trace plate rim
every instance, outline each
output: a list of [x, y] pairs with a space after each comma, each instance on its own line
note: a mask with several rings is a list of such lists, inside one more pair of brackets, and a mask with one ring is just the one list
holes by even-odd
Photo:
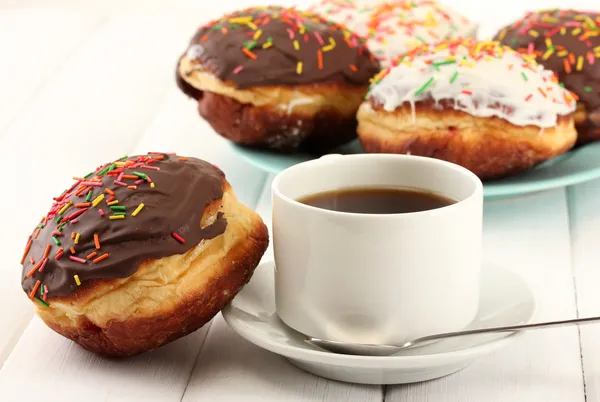
[[[487, 200], [493, 200], [508, 199], [539, 192], [555, 190], [555, 189], [583, 183], [589, 181], [600, 178], [600, 164], [599, 166], [573, 174], [552, 178], [548, 178], [531, 182], [511, 184], [491, 183], [483, 183], [484, 197]], [[249, 164], [265, 173], [275, 175], [282, 171], [275, 168], [270, 164], [266, 164], [255, 158], [250, 157], [250, 153], [265, 151], [249, 149], [229, 141], [228, 145], [233, 149], [234, 153], [244, 160]]]
[[[324, 351], [303, 349], [288, 345], [283, 345], [258, 335], [258, 331], [237, 322], [233, 316], [234, 307], [232, 300], [222, 311], [222, 316], [229, 327], [240, 336], [255, 345], [261, 348], [286, 358], [333, 366], [345, 367], [380, 368], [400, 368], [428, 366], [432, 364], [440, 365], [447, 364], [455, 364], [457, 360], [476, 359], [482, 356], [493, 352], [502, 348], [519, 337], [524, 335], [525, 331], [512, 333], [504, 337], [481, 344], [471, 348], [426, 355], [372, 356], [359, 356], [336, 354]], [[539, 304], [531, 286], [522, 276], [513, 270], [485, 261], [481, 265], [507, 272], [525, 285], [531, 297], [532, 305], [532, 311], [527, 323], [533, 322], [539, 314]], [[274, 266], [274, 260], [269, 260], [259, 264], [256, 269], [264, 269], [268, 266]]]

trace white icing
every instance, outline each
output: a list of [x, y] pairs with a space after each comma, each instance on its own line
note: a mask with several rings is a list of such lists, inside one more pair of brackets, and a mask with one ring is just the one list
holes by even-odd
[[190, 60], [194, 60], [199, 59], [204, 52], [204, 48], [202, 45], [198, 44], [192, 44], [188, 49], [186, 55], [189, 61]]
[[[442, 100], [454, 100], [454, 108], [479, 117], [497, 116], [519, 126], [532, 125], [543, 128], [556, 126], [558, 116], [573, 113], [576, 105], [569, 92], [558, 85], [553, 73], [539, 65], [525, 61], [521, 55], [505, 47], [498, 46], [495, 42], [480, 42], [466, 40], [451, 50], [447, 47], [443, 49], [425, 45], [415, 58], [407, 57], [397, 66], [391, 68], [383, 78], [376, 77], [376, 83], [372, 85], [368, 98], [382, 105], [385, 110], [390, 112], [406, 103], [410, 104], [414, 115], [415, 111], [415, 102], [431, 99], [436, 103]], [[435, 65], [435, 63], [456, 60], [453, 64]], [[431, 80], [430, 84], [423, 89], [421, 88]], [[475, 59], [484, 54], [479, 60]], [[504, 107], [497, 107], [498, 103]]]
[[411, 49], [427, 43], [437, 43], [443, 40], [458, 37], [470, 37], [475, 35], [477, 27], [453, 9], [447, 6], [431, 0], [416, 0], [412, 1], [403, 1], [391, 2], [392, 6], [381, 6], [373, 16], [371, 22], [373, 28], [369, 36], [368, 45], [372, 53], [383, 62], [384, 66], [388, 65], [389, 61]]
[[321, 15], [328, 19], [337, 23], [343, 24], [360, 36], [366, 37], [368, 33], [368, 25], [369, 19], [378, 5], [386, 3], [386, 0], [322, 0], [317, 3], [309, 7], [308, 11]]
[[387, 67], [392, 59], [412, 48], [430, 42], [438, 42], [446, 38], [457, 37], [468, 37], [476, 35], [477, 26], [458, 13], [454, 9], [432, 0], [413, 0], [409, 1], [401, 0], [392, 1], [380, 0], [321, 0], [308, 10], [320, 14], [335, 22], [344, 24], [359, 35], [368, 38], [367, 45], [372, 52], [382, 63], [382, 67]]

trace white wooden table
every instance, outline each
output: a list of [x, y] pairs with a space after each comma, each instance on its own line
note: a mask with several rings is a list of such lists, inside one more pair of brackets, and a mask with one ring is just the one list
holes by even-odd
[[[123, 361], [102, 359], [87, 352], [51, 331], [37, 318], [32, 318], [33, 307], [21, 289], [19, 259], [27, 236], [53, 197], [74, 175], [124, 153], [132, 154], [160, 150], [201, 157], [221, 166], [242, 200], [256, 209], [270, 223], [270, 177], [234, 157], [226, 145], [198, 116], [193, 102], [185, 98], [174, 85], [174, 65], [195, 27], [227, 10], [254, 4], [251, 0], [195, 1], [106, 0], [102, 1], [46, 0], [0, 1], [0, 148], [2, 157], [0, 209], [3, 213], [0, 241], [4, 265], [0, 271], [0, 401], [143, 401], [147, 402], [194, 401], [479, 401], [600, 402], [600, 345], [599, 327], [569, 328], [529, 333], [501, 352], [441, 380], [408, 386], [363, 386], [333, 382], [304, 373], [277, 356], [257, 348], [234, 334], [219, 315], [201, 331], [151, 353]], [[559, 319], [600, 314], [600, 247], [600, 180], [513, 200], [490, 202], [485, 207], [485, 257], [520, 272], [532, 286], [541, 304], [540, 319]], [[556, 6], [544, 0], [503, 0], [494, 11], [488, 2], [448, 1], [484, 24], [482, 34], [489, 34], [528, 8]], [[83, 139], [94, 142], [94, 146], [73, 153], [65, 150]], [[594, 1], [572, 1], [569, 5], [592, 9]], [[269, 250], [264, 259], [272, 258]]]

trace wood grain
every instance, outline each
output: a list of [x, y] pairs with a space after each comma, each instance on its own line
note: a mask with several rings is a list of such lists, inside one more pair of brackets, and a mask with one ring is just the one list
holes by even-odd
[[56, 74], [67, 65], [71, 56], [105, 21], [101, 15], [90, 13], [63, 11], [28, 11], [13, 10], [0, 13], [0, 54], [2, 58], [0, 65], [0, 110], [0, 138], [6, 134], [8, 126], [23, 110], [34, 95]]
[[[38, 136], [43, 136], [43, 131], [34, 131], [23, 137], [10, 137], [16, 134], [11, 132], [11, 124], [16, 127], [20, 118], [27, 116], [31, 101], [35, 96], [65, 65], [74, 52], [98, 30], [103, 20], [100, 16], [88, 13], [24, 11], [9, 11], [0, 13], [0, 52], [3, 61], [0, 65], [0, 147], [3, 151], [8, 166], [15, 166], [17, 158], [27, 154], [26, 150], [12, 148], [10, 144], [15, 142], [15, 138], [25, 146], [31, 146]], [[0, 275], [0, 316], [6, 324], [6, 329], [0, 331], [0, 366], [6, 358], [31, 317], [31, 306], [23, 297], [19, 286], [20, 272], [18, 263], [24, 242], [31, 227], [20, 228], [20, 221], [12, 220], [5, 223], [5, 229], [0, 237], [8, 263]], [[13, 196], [0, 198], [0, 208], [4, 211], [18, 211], [17, 207], [24, 211], [31, 200], [18, 200]], [[3, 174], [3, 189], [16, 190], [17, 181], [29, 176], [18, 177], [14, 174]], [[37, 219], [33, 216], [22, 219]]]
[[[600, 294], [597, 287], [600, 282], [600, 249], [598, 245], [600, 229], [600, 214], [598, 214], [598, 201], [600, 197], [600, 180], [596, 180], [571, 188], [567, 191], [568, 196], [572, 237], [573, 273], [576, 280], [576, 291], [579, 317], [600, 316]], [[600, 402], [600, 346], [597, 341], [600, 337], [600, 326], [580, 326], [582, 360], [587, 402]]]
[[198, 360], [182, 402], [222, 402], [237, 401], [252, 402], [275, 401], [297, 402], [320, 401], [345, 402], [343, 401], [378, 402], [382, 400], [381, 387], [347, 384], [328, 380], [311, 375], [293, 366], [283, 358], [261, 349], [240, 337], [231, 330], [220, 315], [214, 321]]
[[[22, 401], [25, 396], [47, 394], [47, 401], [78, 402], [82, 400], [91, 401], [129, 402], [134, 401], [179, 402], [200, 347], [206, 334], [208, 326], [191, 335], [150, 353], [127, 359], [107, 359], [96, 356], [48, 329], [40, 319], [34, 318], [0, 373], [0, 400], [8, 402]], [[32, 379], [32, 373], [36, 373]]]
[[[157, 82], [155, 76], [167, 74], [172, 68], [173, 49], [170, 43], [181, 39], [175, 26], [159, 35], [154, 28], [159, 21], [151, 18], [130, 20], [116, 18], [107, 22], [85, 40], [81, 39], [80, 47], [52, 74], [46, 80], [19, 115], [0, 138], [0, 147], [4, 152], [4, 162], [9, 166], [19, 166], [17, 174], [3, 175], [4, 185], [23, 197], [3, 197], [0, 206], [4, 211], [28, 211], [6, 223], [6, 229], [0, 235], [0, 240], [6, 249], [6, 257], [10, 268], [2, 271], [3, 279], [0, 283], [0, 310], [2, 317], [13, 323], [8, 331], [2, 331], [0, 346], [3, 361], [17, 334], [23, 329], [23, 325], [31, 316], [31, 306], [18, 285], [20, 278], [19, 260], [27, 237], [51, 204], [51, 199], [70, 183], [74, 174], [83, 174], [101, 163], [129, 150], [145, 127], [147, 120], [160, 104], [160, 99], [168, 84], [166, 80]], [[156, 62], [141, 70], [138, 63], [149, 53], [155, 55]], [[68, 21], [59, 20], [55, 22], [68, 29], [70, 20], [78, 21], [77, 16], [70, 15]], [[55, 13], [50, 13], [45, 17], [51, 21]], [[137, 30], [130, 29], [131, 23], [137, 24]], [[147, 40], [155, 36], [154, 42]]]
[[[448, 402], [469, 401], [529, 401], [584, 402], [584, 396], [579, 354], [579, 341], [576, 327], [555, 330], [531, 332], [500, 352], [476, 363], [456, 374], [433, 382], [408, 386], [388, 387], [386, 401], [408, 401], [443, 400]], [[565, 193], [563, 189], [517, 199], [486, 203], [484, 215], [484, 258], [521, 274], [531, 286], [539, 302], [538, 320], [567, 319], [575, 316], [574, 284], [571, 268], [570, 237]]]

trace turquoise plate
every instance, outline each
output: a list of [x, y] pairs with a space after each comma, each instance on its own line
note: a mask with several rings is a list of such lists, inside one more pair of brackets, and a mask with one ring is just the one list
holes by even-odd
[[[501, 180], [484, 183], [484, 194], [486, 199], [497, 199], [513, 197], [580, 183], [600, 177], [600, 142], [581, 147], [548, 161], [522, 174]], [[264, 171], [276, 174], [293, 165], [314, 159], [312, 155], [303, 154], [285, 155], [246, 148], [231, 144], [234, 152], [256, 167]], [[347, 154], [364, 153], [357, 140], [338, 149], [333, 153]]]

